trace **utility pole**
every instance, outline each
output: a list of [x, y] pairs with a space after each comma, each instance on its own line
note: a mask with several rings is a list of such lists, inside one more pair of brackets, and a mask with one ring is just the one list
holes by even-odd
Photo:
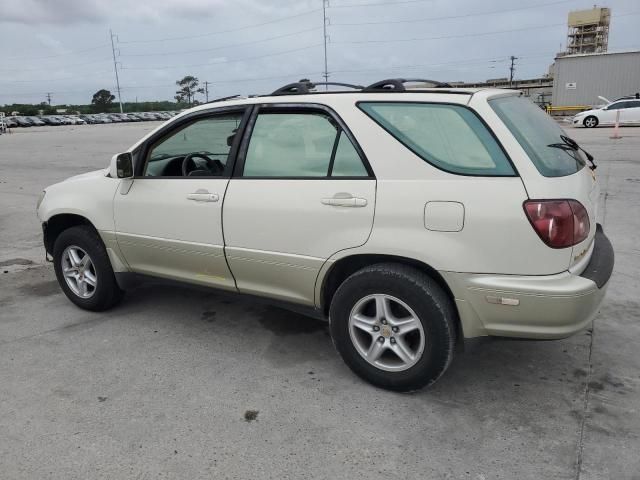
[[51, 104], [51, 93], [53, 92], [47, 92], [46, 95], [49, 107]]
[[117, 88], [118, 98], [120, 109], [120, 113], [123, 113], [123, 108], [121, 99], [121, 95], [119, 81], [115, 51], [114, 42], [114, 38], [115, 37], [110, 28], [109, 32], [111, 41], [113, 59], [114, 65], [114, 69], [116, 81]]
[[519, 59], [517, 58], [519, 57], [511, 56], [510, 57], [510, 71], [509, 86], [512, 87], [515, 69], [515, 60]]
[[[327, 49], [327, 45], [329, 37], [327, 33], [327, 27], [329, 20], [326, 15], [326, 9], [329, 5], [329, 0], [322, 0], [323, 4], [323, 25], [324, 47], [324, 72], [323, 77], [327, 83], [329, 76], [328, 70]], [[325, 90], [328, 90], [328, 85], [325, 85]]]
[[209, 99], [208, 84], [209, 86], [210, 82], [206, 81], [204, 83], [203, 81], [205, 88], [205, 93], [206, 101], [208, 104]]

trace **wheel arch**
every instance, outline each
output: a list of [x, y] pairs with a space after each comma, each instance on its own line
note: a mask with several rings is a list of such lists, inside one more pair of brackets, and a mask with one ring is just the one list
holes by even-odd
[[72, 227], [82, 225], [88, 226], [97, 232], [97, 230], [91, 221], [87, 218], [81, 215], [69, 213], [59, 213], [51, 217], [45, 222], [43, 222], [43, 232], [45, 249], [47, 253], [52, 254], [55, 241], [62, 232]]
[[588, 119], [593, 118], [596, 122], [594, 127], [596, 127], [600, 124], [600, 120], [597, 116], [593, 114], [589, 114], [584, 118], [582, 123], [583, 125], [583, 126], [587, 127], [586, 122]]
[[372, 265], [382, 263], [395, 263], [410, 266], [415, 268], [426, 274], [431, 278], [440, 286], [450, 299], [456, 318], [455, 322], [456, 328], [456, 335], [459, 340], [463, 339], [461, 322], [454, 295], [448, 284], [439, 272], [429, 265], [423, 262], [407, 257], [384, 254], [356, 254], [341, 258], [334, 263], [328, 270], [321, 279], [322, 283], [319, 297], [320, 308], [324, 316], [328, 319], [329, 313], [329, 309], [333, 296], [342, 282], [351, 275], [362, 268]]

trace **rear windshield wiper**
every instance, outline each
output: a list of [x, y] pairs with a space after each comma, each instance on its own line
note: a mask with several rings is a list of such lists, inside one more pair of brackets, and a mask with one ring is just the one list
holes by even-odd
[[582, 151], [585, 155], [588, 160], [591, 164], [589, 167], [592, 170], [596, 170], [597, 166], [594, 161], [594, 157], [588, 152], [581, 147], [579, 145], [576, 141], [564, 135], [560, 135], [560, 139], [564, 142], [562, 143], [557, 143], [549, 144], [548, 147], [564, 149], [566, 150], [569, 149], [576, 151]]

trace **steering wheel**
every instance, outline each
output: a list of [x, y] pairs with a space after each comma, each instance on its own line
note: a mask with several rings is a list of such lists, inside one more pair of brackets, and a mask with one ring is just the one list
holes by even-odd
[[211, 173], [211, 174], [216, 176], [221, 175], [224, 171], [224, 166], [220, 160], [215, 159], [215, 160], [202, 153], [195, 152], [185, 156], [182, 162], [182, 172], [183, 176], [188, 176], [197, 171], [202, 171], [200, 169], [193, 159], [198, 158], [205, 160], [207, 168]]

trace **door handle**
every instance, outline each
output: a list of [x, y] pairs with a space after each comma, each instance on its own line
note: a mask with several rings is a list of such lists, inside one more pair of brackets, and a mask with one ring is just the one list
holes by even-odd
[[330, 198], [322, 198], [321, 201], [322, 205], [336, 206], [357, 208], [360, 207], [365, 207], [367, 204], [367, 200], [363, 198], [353, 197], [354, 196], [344, 197], [339, 197], [335, 196]]
[[217, 202], [219, 199], [219, 195], [215, 194], [200, 192], [194, 192], [196, 193], [191, 193], [187, 195], [187, 199], [190, 200], [200, 202]]

